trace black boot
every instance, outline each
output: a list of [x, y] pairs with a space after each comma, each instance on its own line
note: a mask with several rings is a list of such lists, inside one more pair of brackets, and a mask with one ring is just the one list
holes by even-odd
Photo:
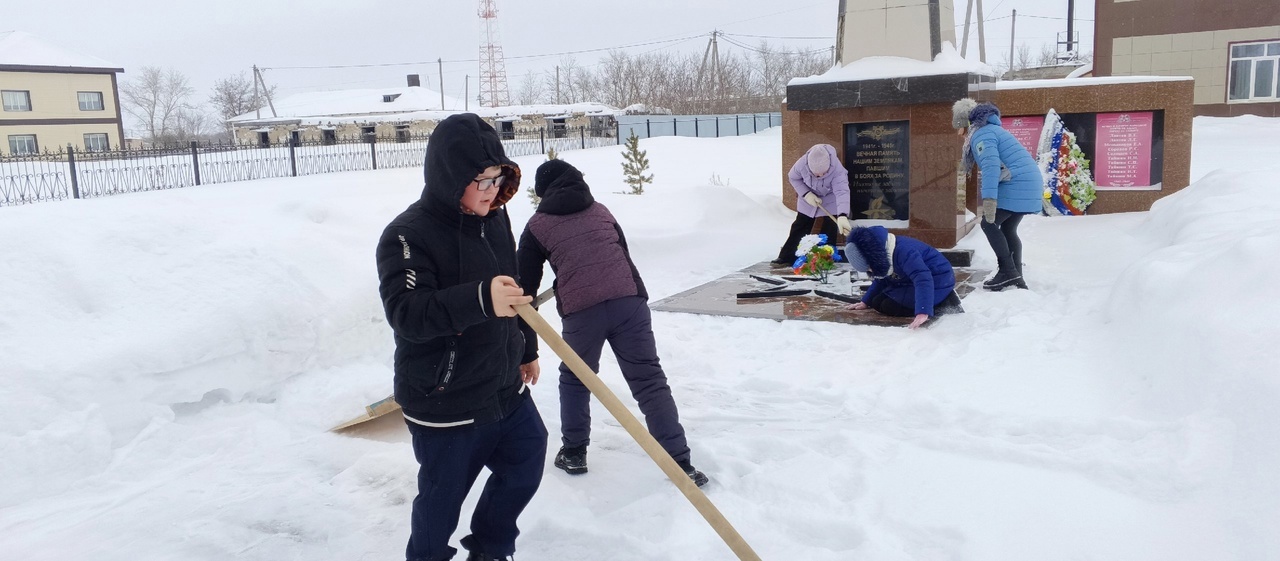
[[554, 466], [563, 470], [572, 475], [586, 474], [588, 470], [586, 460], [586, 446], [572, 447], [562, 446], [557, 455], [554, 461]]
[[1027, 287], [1021, 276], [1014, 269], [1012, 273], [1005, 270], [1001, 270], [993, 277], [983, 283], [983, 289], [994, 291], [999, 291], [1010, 286], [1015, 286], [1019, 288], [1027, 288]]
[[696, 486], [701, 487], [709, 482], [709, 478], [703, 473], [692, 466], [690, 461], [686, 459], [677, 463], [689, 478], [693, 481]]

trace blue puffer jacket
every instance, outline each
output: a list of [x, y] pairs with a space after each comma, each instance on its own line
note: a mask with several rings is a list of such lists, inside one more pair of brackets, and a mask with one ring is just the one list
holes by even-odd
[[1019, 213], [1033, 213], [1042, 211], [1044, 187], [1042, 176], [1035, 160], [1010, 132], [1002, 128], [998, 110], [993, 105], [983, 104], [974, 109], [970, 119], [975, 127], [970, 140], [970, 156], [981, 171], [981, 199], [996, 198], [997, 208]]
[[[879, 226], [855, 228], [849, 235], [849, 245], [854, 245], [866, 259], [871, 274], [875, 279], [862, 298], [862, 302], [870, 304], [871, 300], [882, 293], [902, 305], [913, 305], [916, 314], [934, 315], [934, 307], [948, 296], [955, 287], [954, 271], [949, 261], [936, 249], [921, 241], [905, 236], [897, 236], [893, 256], [889, 257], [886, 246], [889, 231]], [[888, 275], [890, 262], [892, 262], [893, 274]]]

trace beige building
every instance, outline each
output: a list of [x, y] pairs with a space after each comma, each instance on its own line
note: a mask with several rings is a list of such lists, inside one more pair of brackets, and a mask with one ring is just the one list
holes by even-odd
[[21, 31], [7, 31], [0, 34], [0, 156], [64, 150], [69, 144], [77, 150], [98, 151], [121, 145], [123, 132], [116, 75], [124, 70], [99, 59], [70, 52]]
[[615, 116], [623, 112], [608, 105], [593, 103], [499, 107], [477, 107], [462, 100], [451, 98], [421, 86], [417, 75], [408, 75], [405, 86], [384, 88], [324, 91], [301, 93], [275, 100], [268, 106], [229, 119], [238, 143], [268, 145], [292, 141], [296, 143], [334, 143], [344, 140], [374, 137], [402, 142], [431, 134], [438, 121], [456, 113], [469, 112], [479, 114], [506, 138], [513, 138], [518, 131], [543, 128], [555, 138], [579, 127], [586, 127], [599, 135], [612, 134], [616, 123]]
[[1156, 75], [1192, 76], [1195, 81], [1194, 102], [1197, 115], [1230, 116], [1244, 114], [1280, 116], [1280, 23], [1280, 2], [1272, 0], [1097, 0], [1095, 16], [1094, 76]]

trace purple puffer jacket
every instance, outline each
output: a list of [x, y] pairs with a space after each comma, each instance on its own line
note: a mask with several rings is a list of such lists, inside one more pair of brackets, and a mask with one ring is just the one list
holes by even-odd
[[823, 145], [827, 151], [832, 165], [823, 177], [817, 177], [808, 169], [807, 154], [801, 156], [792, 167], [787, 177], [798, 196], [796, 204], [797, 212], [810, 217], [822, 216], [822, 212], [805, 201], [803, 196], [811, 191], [821, 198], [823, 207], [834, 216], [849, 214], [850, 199], [848, 173], [839, 160], [833, 146]]

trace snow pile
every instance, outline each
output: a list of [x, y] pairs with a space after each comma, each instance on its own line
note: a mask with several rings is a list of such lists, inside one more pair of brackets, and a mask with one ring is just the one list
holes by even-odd
[[[965, 310], [924, 331], [660, 313], [653, 315], [658, 346], [698, 467], [710, 475], [709, 496], [763, 559], [936, 559], [1273, 559], [1280, 550], [1280, 426], [1274, 288], [1280, 244], [1280, 205], [1268, 191], [1276, 175], [1270, 121], [1241, 134], [1234, 120], [1196, 120], [1194, 160], [1206, 178], [1147, 213], [1024, 220], [1027, 290], [971, 294]], [[394, 417], [350, 437], [324, 431], [390, 391], [392, 343], [377, 296], [372, 250], [383, 227], [421, 192], [420, 169], [318, 175], [0, 209], [0, 238], [7, 242], [0, 283], [0, 550], [16, 559], [395, 559], [402, 555], [417, 472], [402, 424]], [[794, 214], [777, 203], [783, 180], [779, 130], [719, 139], [644, 139], [655, 181], [642, 196], [623, 195], [620, 146], [565, 152], [562, 157], [582, 169], [596, 196], [618, 217], [653, 300], [774, 256]], [[616, 423], [597, 405], [588, 474], [572, 478], [548, 465], [541, 489], [522, 518], [517, 557], [523, 561], [586, 559], [733, 559], [730, 552]], [[556, 360], [544, 355], [542, 382], [532, 390], [557, 447]], [[604, 353], [601, 376], [620, 397], [629, 395], [611, 353]], [[522, 194], [508, 206], [518, 233], [534, 209]], [[995, 262], [977, 231], [959, 245], [974, 248], [979, 266]], [[1202, 141], [1251, 134], [1236, 151]], [[517, 158], [529, 181], [542, 156]]]
[[99, 58], [69, 51], [61, 47], [48, 43], [29, 33], [21, 31], [0, 31], [0, 65], [73, 67], [115, 69], [120, 67]]
[[962, 57], [950, 42], [944, 42], [941, 50], [931, 63], [906, 57], [886, 56], [874, 56], [857, 59], [842, 66], [835, 67], [820, 75], [792, 79], [788, 82], [788, 86], [865, 80], [970, 73], [991, 76], [996, 74], [995, 70], [987, 64], [975, 60]]

